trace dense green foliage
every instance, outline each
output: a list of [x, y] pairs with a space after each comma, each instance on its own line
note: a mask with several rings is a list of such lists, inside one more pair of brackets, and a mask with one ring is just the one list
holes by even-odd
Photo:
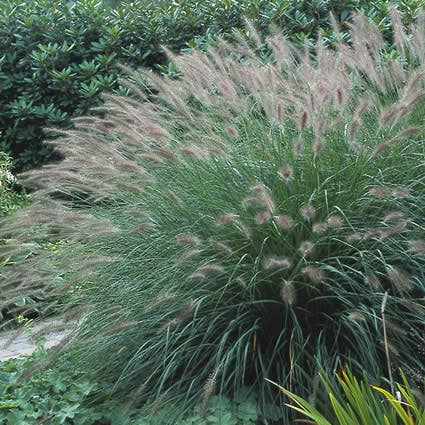
[[[10, 158], [7, 154], [0, 152], [0, 218], [8, 215], [12, 213], [20, 207], [27, 203], [29, 198], [23, 189], [18, 183], [16, 177], [11, 172], [12, 162]], [[4, 267], [10, 262], [11, 258], [9, 256], [3, 258], [0, 262], [0, 279], [1, 279]], [[1, 324], [4, 318], [3, 311], [5, 306], [3, 304], [0, 309], [0, 322]], [[7, 240], [0, 238], [0, 248]], [[25, 299], [20, 299], [21, 302], [25, 303]]]
[[[263, 29], [273, 22], [294, 40], [312, 39], [320, 31], [326, 39], [333, 36], [329, 26], [329, 12], [333, 12], [338, 20], [346, 22], [353, 10], [362, 10], [382, 29], [389, 29], [388, 6], [395, 2], [388, 0], [322, 0], [308, 1], [274, 0], [202, 1], [195, 3], [186, 0], [149, 2], [142, 0], [120, 3], [116, 9], [105, 8], [99, 0], [56, 1], [44, 0], [32, 1], [0, 0], [0, 149], [11, 154], [19, 170], [38, 165], [53, 157], [51, 146], [42, 143], [46, 136], [43, 127], [70, 127], [70, 117], [86, 113], [90, 107], [100, 103], [100, 91], [107, 90], [117, 93], [125, 93], [118, 80], [118, 62], [131, 66], [159, 67], [163, 72], [174, 72], [174, 67], [168, 67], [161, 45], [166, 45], [174, 51], [206, 43], [218, 34], [230, 34], [232, 30], [244, 28], [244, 16]], [[406, 23], [410, 22], [423, 0], [406, 0], [398, 3]]]
[[11, 172], [12, 162], [9, 156], [1, 152], [0, 153], [0, 217], [4, 216], [15, 210], [25, 202], [26, 196], [22, 188], [18, 184], [15, 178]]
[[[54, 425], [75, 423], [81, 425], [90, 425], [103, 416], [100, 412], [81, 405], [90, 392], [95, 390], [96, 385], [85, 379], [81, 379], [81, 373], [75, 372], [71, 374], [69, 368], [65, 373], [63, 364], [57, 364], [55, 369], [44, 370], [42, 374], [37, 374], [30, 379], [19, 382], [19, 378], [27, 369], [43, 361], [45, 355], [44, 351], [39, 351], [29, 358], [9, 360], [0, 364], [0, 423], [4, 425], [25, 424], [47, 421]], [[72, 422], [75, 418], [76, 422]]]
[[[29, 357], [9, 360], [0, 364], [0, 424], [5, 425], [19, 425], [41, 423], [52, 425], [165, 425], [176, 406], [170, 405], [157, 411], [144, 411], [134, 406], [109, 399], [102, 403], [92, 403], [91, 400], [96, 392], [103, 392], [108, 389], [98, 383], [95, 376], [88, 371], [76, 370], [72, 365], [72, 358], [63, 359], [52, 367], [35, 374], [28, 379], [22, 379], [22, 375], [27, 373], [29, 369], [37, 367], [46, 360], [46, 351], [39, 349]], [[261, 423], [254, 396], [242, 387], [232, 401], [225, 397], [214, 396], [207, 407], [199, 406], [187, 412], [186, 416], [173, 424], [180, 425], [253, 425]]]
[[[106, 390], [89, 371], [79, 371], [72, 367], [72, 357], [68, 357], [22, 381], [23, 374], [43, 363], [47, 358], [47, 353], [42, 349], [38, 349], [31, 356], [0, 362], [0, 424], [5, 425], [17, 425], [39, 423], [48, 423], [52, 425], [165, 425], [174, 413], [175, 407], [171, 404], [154, 411], [146, 411], [130, 404], [109, 399], [102, 403], [93, 403], [93, 397], [97, 392]], [[319, 425], [398, 425], [423, 425], [425, 421], [425, 397], [420, 389], [410, 385], [403, 376], [403, 385], [397, 384], [398, 395], [394, 396], [382, 387], [372, 385], [368, 380], [358, 380], [352, 373], [343, 371], [336, 382], [324, 373], [316, 381], [316, 393], [307, 401], [283, 388], [278, 386], [287, 397], [285, 401], [300, 413], [300, 418], [307, 417]], [[242, 387], [232, 400], [224, 396], [212, 396], [207, 406], [198, 406], [188, 411], [182, 419], [176, 421], [173, 425], [258, 425], [266, 423], [260, 416], [254, 394]]]
[[405, 376], [401, 374], [403, 384], [397, 384], [394, 393], [378, 386], [372, 385], [367, 379], [359, 380], [349, 371], [343, 371], [336, 382], [332, 382], [327, 375], [321, 376], [321, 381], [319, 385], [323, 386], [326, 394], [324, 406], [318, 407], [281, 387], [280, 390], [289, 397], [291, 408], [302, 414], [313, 421], [317, 425], [425, 425], [425, 397], [422, 389], [415, 386], [411, 386]]

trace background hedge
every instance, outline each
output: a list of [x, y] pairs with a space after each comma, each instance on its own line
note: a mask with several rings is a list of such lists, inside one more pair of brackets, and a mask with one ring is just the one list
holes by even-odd
[[408, 24], [425, 0], [405, 0], [393, 2], [388, 0], [219, 0], [212, 1], [164, 0], [152, 3], [141, 0], [129, 2], [112, 2], [116, 7], [110, 7], [98, 0], [55, 1], [45, 0], [0, 0], [0, 149], [13, 156], [15, 168], [20, 170], [39, 165], [55, 157], [51, 147], [41, 142], [46, 138], [43, 127], [70, 127], [70, 118], [87, 112], [90, 107], [99, 104], [102, 89], [124, 94], [117, 77], [121, 74], [116, 65], [122, 63], [133, 67], [146, 66], [165, 72], [174, 72], [173, 66], [168, 67], [160, 46], [165, 45], [176, 51], [210, 42], [217, 34], [228, 35], [236, 28], [245, 31], [244, 16], [263, 29], [274, 22], [292, 38], [301, 40], [314, 37], [320, 31], [324, 37], [332, 37], [328, 19], [330, 10], [342, 21], [346, 22], [354, 10], [362, 10], [382, 28], [389, 27], [388, 7], [395, 2], [401, 10]]
[[[10, 157], [6, 154], [0, 151], [0, 218], [16, 210], [26, 202], [27, 197], [23, 189], [14, 176], [10, 171], [12, 163]], [[0, 263], [0, 267], [5, 263]], [[0, 314], [0, 320], [1, 318], [1, 312]]]

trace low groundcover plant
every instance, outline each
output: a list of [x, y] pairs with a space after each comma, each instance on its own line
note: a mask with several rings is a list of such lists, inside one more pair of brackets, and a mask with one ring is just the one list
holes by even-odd
[[290, 401], [288, 406], [312, 420], [318, 425], [329, 425], [333, 424], [344, 425], [361, 425], [365, 424], [374, 425], [400, 424], [407, 425], [421, 425], [425, 423], [425, 412], [424, 395], [416, 388], [410, 386], [405, 376], [401, 373], [403, 385], [397, 384], [397, 391], [393, 394], [385, 389], [377, 386], [371, 385], [365, 380], [359, 380], [348, 370], [342, 370], [341, 376], [337, 376], [337, 382], [332, 383], [327, 375], [320, 376], [320, 380], [326, 391], [327, 399], [326, 414], [324, 415], [310, 403], [304, 399], [271, 382], [279, 387], [282, 392], [286, 394]]
[[[20, 376], [35, 365], [45, 360], [47, 352], [39, 347], [31, 356], [0, 362], [0, 421], [1, 425], [24, 424], [75, 425], [161, 425], [165, 423], [176, 408], [171, 405], [165, 406], [153, 415], [147, 410], [133, 408], [129, 411], [126, 405], [118, 400], [107, 400], [103, 403], [98, 403], [95, 397], [93, 404], [89, 401], [98, 392], [104, 389], [98, 385], [95, 377], [89, 371], [75, 369], [71, 355], [62, 356], [61, 361], [54, 364], [52, 368], [46, 368], [22, 382]], [[258, 414], [254, 396], [248, 393], [246, 388], [241, 388], [232, 399], [222, 396], [212, 396], [209, 405], [204, 412], [199, 405], [190, 411], [174, 425], [212, 425], [216, 424], [241, 425], [257, 424]]]
[[[66, 311], [80, 317], [77, 329], [52, 355], [52, 359], [69, 348], [78, 353], [79, 363], [113, 385], [111, 392], [133, 403], [145, 403], [155, 410], [166, 403], [177, 403], [177, 413], [198, 402], [206, 406], [213, 393], [232, 394], [245, 384], [257, 393], [264, 413], [271, 409], [277, 392], [264, 378], [278, 382], [303, 397], [313, 390], [312, 376], [321, 368], [331, 370], [345, 362], [373, 377], [387, 374], [386, 364], [402, 368], [413, 381], [424, 373], [425, 245], [424, 233], [425, 177], [423, 130], [425, 51], [425, 15], [405, 31], [398, 14], [393, 10], [395, 51], [388, 56], [380, 31], [359, 14], [351, 27], [351, 44], [337, 43], [334, 49], [326, 48], [319, 38], [315, 52], [297, 48], [278, 33], [264, 41], [273, 52], [273, 61], [262, 61], [242, 38], [235, 46], [224, 42], [204, 53], [196, 51], [172, 58], [183, 76], [175, 81], [146, 72], [144, 78], [155, 91], [154, 99], [134, 82], [130, 84], [133, 99], [110, 96], [104, 108], [105, 118], [83, 117], [56, 142], [66, 159], [22, 176], [35, 190], [32, 203], [3, 225], [3, 232], [12, 241], [3, 248], [9, 256], [24, 250], [28, 241], [37, 237], [68, 241], [58, 256], [43, 252], [11, 267], [1, 289], [4, 302], [17, 295], [40, 293], [39, 299], [71, 300]], [[385, 296], [385, 341], [381, 308]], [[253, 42], [264, 43], [252, 30]]]

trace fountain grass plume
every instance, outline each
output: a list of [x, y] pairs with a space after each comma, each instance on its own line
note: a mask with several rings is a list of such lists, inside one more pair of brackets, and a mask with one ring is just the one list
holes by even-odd
[[400, 365], [413, 375], [425, 372], [419, 347], [424, 343], [425, 258], [423, 254], [425, 195], [424, 99], [425, 35], [421, 19], [408, 30], [397, 30], [396, 54], [384, 56], [379, 30], [359, 14], [351, 27], [351, 45], [340, 42], [331, 50], [319, 38], [315, 52], [296, 47], [277, 33], [266, 40], [275, 58], [265, 64], [246, 43], [232, 45], [224, 41], [204, 53], [195, 51], [178, 56], [170, 55], [182, 73], [177, 81], [146, 72], [143, 78], [154, 91], [142, 98], [107, 97], [107, 103], [99, 108], [106, 117], [79, 119], [75, 129], [66, 131], [56, 142], [66, 159], [20, 177], [35, 188], [36, 201], [1, 226], [8, 243], [2, 246], [2, 255], [12, 246], [25, 250], [34, 237], [67, 241], [62, 250], [54, 255], [46, 250], [31, 251], [31, 274], [26, 261], [17, 261], [2, 281], [4, 303], [18, 286], [29, 295], [37, 287], [40, 302], [59, 296], [71, 306], [80, 305], [80, 326], [59, 350], [75, 350], [78, 361], [112, 384], [111, 392], [125, 397], [132, 392], [140, 395], [135, 402], [157, 407], [159, 403], [177, 403], [177, 414], [192, 404], [208, 400], [212, 392], [231, 394], [245, 384], [258, 392], [264, 411], [277, 397], [263, 379], [271, 379], [302, 395], [309, 394], [314, 374], [322, 367], [332, 370], [342, 361], [371, 375], [385, 373], [385, 352], [380, 314], [382, 295], [388, 291], [386, 312], [388, 345], [394, 368]]

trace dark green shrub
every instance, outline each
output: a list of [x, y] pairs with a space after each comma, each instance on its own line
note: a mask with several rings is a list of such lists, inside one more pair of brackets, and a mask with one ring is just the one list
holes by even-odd
[[[311, 378], [321, 367], [331, 371], [342, 362], [371, 376], [386, 374], [386, 346], [393, 366], [401, 366], [414, 378], [424, 373], [425, 246], [424, 75], [425, 70], [424, 15], [406, 36], [395, 13], [396, 54], [388, 58], [382, 51], [383, 41], [380, 31], [359, 15], [351, 32], [352, 44], [341, 42], [333, 50], [318, 43], [313, 61], [308, 49], [299, 49], [278, 34], [267, 40], [275, 60], [266, 64], [244, 43], [234, 46], [224, 42], [206, 54], [196, 51], [172, 58], [183, 75], [177, 80], [146, 72], [147, 84], [158, 92], [153, 101], [112, 96], [102, 109], [107, 117], [78, 119], [76, 129], [67, 131], [56, 143], [66, 159], [22, 177], [35, 188], [35, 203], [19, 211], [3, 228], [25, 255], [28, 241], [34, 242], [34, 228], [51, 239], [68, 241], [58, 257], [41, 251], [34, 261], [17, 264], [8, 271], [19, 284], [20, 296], [36, 291], [60, 294], [65, 301], [74, 296], [68, 312], [83, 318], [77, 332], [65, 347], [76, 351], [79, 365], [114, 385], [110, 392], [153, 406], [176, 403], [176, 415], [216, 393], [230, 395], [246, 384], [257, 391], [262, 409], [267, 412], [276, 394], [264, 378], [275, 380], [303, 397], [311, 393]], [[15, 290], [6, 276], [1, 289], [5, 298]], [[385, 345], [381, 311], [384, 298], [388, 334]]]
[[[387, 13], [391, 0], [330, 0], [300, 1], [276, 0], [202, 1], [194, 3], [189, 0], [149, 2], [142, 0], [123, 2], [115, 9], [105, 8], [99, 0], [55, 1], [44, 0], [34, 1], [0, 0], [0, 149], [12, 155], [18, 169], [25, 169], [42, 163], [53, 157], [51, 146], [42, 143], [46, 136], [43, 127], [69, 127], [71, 117], [85, 113], [100, 102], [100, 92], [104, 90], [120, 93], [127, 92], [118, 82], [118, 62], [134, 67], [163, 65], [167, 62], [160, 46], [165, 45], [175, 51], [187, 47], [206, 43], [218, 34], [230, 34], [234, 28], [243, 29], [246, 16], [263, 30], [273, 22], [292, 38], [304, 41], [315, 36], [320, 29], [325, 38], [333, 36], [329, 28], [329, 12], [333, 11], [338, 20], [346, 21], [353, 10], [362, 9], [382, 28], [389, 27]], [[400, 3], [406, 22], [410, 22], [421, 0], [411, 0]]]
[[[0, 218], [1, 218], [10, 214], [28, 202], [28, 197], [16, 178], [11, 172], [12, 163], [11, 159], [7, 154], [0, 152]], [[10, 261], [11, 257], [4, 257], [0, 263], [0, 278], [1, 280], [4, 268]], [[0, 304], [0, 323], [1, 325], [5, 315], [3, 315], [5, 306]], [[7, 241], [0, 237], [0, 250]], [[25, 299], [21, 299], [20, 302], [25, 304]]]
[[26, 196], [23, 190], [18, 183], [16, 177], [11, 172], [12, 163], [11, 159], [7, 154], [0, 152], [0, 217], [4, 216], [20, 207], [26, 201]]

